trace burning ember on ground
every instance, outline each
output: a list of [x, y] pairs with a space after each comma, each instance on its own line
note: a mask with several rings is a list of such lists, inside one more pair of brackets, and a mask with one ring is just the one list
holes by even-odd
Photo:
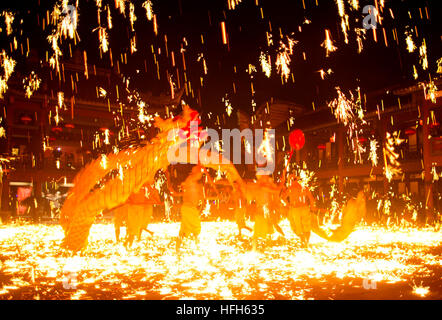
[[[91, 230], [90, 245], [83, 254], [71, 257], [60, 248], [64, 233], [60, 227], [55, 225], [28, 225], [0, 226], [1, 265], [0, 298], [7, 299], [275, 299], [440, 299], [442, 294], [440, 284], [442, 273], [441, 245], [442, 233], [433, 229], [411, 228], [359, 227], [343, 243], [331, 243], [313, 236], [309, 250], [301, 249], [295, 236], [271, 239], [263, 251], [251, 252], [250, 238], [237, 239], [237, 226], [230, 221], [203, 222], [200, 245], [190, 241], [183, 246], [183, 252], [179, 261], [176, 254], [173, 239], [178, 235], [179, 223], [156, 223], [149, 226], [154, 236], [146, 235], [130, 250], [126, 250], [122, 244], [115, 244], [113, 226], [108, 224], [95, 224]], [[76, 289], [64, 289], [63, 283], [72, 271], [76, 276]], [[281, 227], [289, 234], [290, 226], [285, 222]], [[374, 282], [377, 289], [371, 287]]]
[[323, 0], [272, 1], [268, 0], [210, 0], [202, 1], [164, 0], [38, 0], [32, 1], [2, 1], [0, 16], [0, 299], [421, 299], [441, 299], [442, 207], [442, 71], [440, 13], [434, 1], [410, 0], [393, 1]]

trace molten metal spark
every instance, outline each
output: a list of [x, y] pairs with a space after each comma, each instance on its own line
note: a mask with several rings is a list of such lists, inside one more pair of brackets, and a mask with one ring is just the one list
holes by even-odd
[[[262, 70], [267, 77], [269, 78], [271, 74], [271, 65], [270, 56], [265, 54], [262, 52], [261, 52], [259, 60], [260, 60], [260, 62]], [[441, 59], [442, 61], [442, 58]]]
[[320, 45], [326, 49], [326, 57], [328, 57], [330, 52], [333, 52], [337, 50], [337, 46], [336, 48], [333, 44], [333, 42], [331, 39], [330, 32], [327, 28], [325, 31], [325, 34], [326, 36], [324, 42]]
[[23, 80], [23, 83], [25, 91], [25, 96], [29, 99], [35, 91], [39, 88], [41, 81], [36, 74], [35, 74], [33, 70], [30, 75], [28, 77]]
[[370, 140], [370, 147], [369, 160], [371, 161], [372, 165], [373, 166], [377, 166], [378, 162], [378, 154], [377, 156], [378, 142], [374, 139], [372, 140]]
[[153, 6], [151, 1], [150, 0], [146, 0], [142, 5], [143, 9], [144, 7], [146, 11], [146, 16], [149, 21], [151, 21], [153, 17]]
[[425, 70], [429, 67], [428, 66], [427, 51], [426, 42], [424, 38], [421, 47], [419, 48], [420, 62], [424, 71]]
[[406, 32], [406, 36], [407, 35], [405, 42], [406, 41], [407, 48], [408, 52], [415, 52], [413, 51], [417, 48], [416, 47], [414, 43], [410, 32]]
[[7, 33], [8, 37], [12, 32], [12, 24], [14, 20], [14, 15], [12, 12], [8, 11], [4, 11], [2, 14], [3, 17], [4, 15], [6, 28]]

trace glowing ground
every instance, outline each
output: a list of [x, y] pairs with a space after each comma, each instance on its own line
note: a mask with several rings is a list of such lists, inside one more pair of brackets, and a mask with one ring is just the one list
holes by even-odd
[[[113, 224], [95, 224], [91, 231], [88, 248], [81, 256], [71, 257], [60, 247], [63, 237], [62, 227], [56, 225], [0, 225], [0, 299], [341, 299], [442, 299], [442, 233], [433, 229], [402, 228], [360, 227], [343, 243], [329, 243], [313, 234], [309, 250], [301, 249], [297, 238], [292, 234], [286, 221], [281, 224], [288, 239], [278, 238], [270, 241], [262, 252], [252, 252], [249, 234], [239, 241], [235, 223], [223, 221], [219, 222], [203, 222], [199, 247], [189, 240], [185, 245], [179, 262], [176, 254], [174, 238], [178, 233], [179, 223], [156, 223], [149, 226], [154, 235], [144, 233], [142, 241], [136, 243], [130, 251], [114, 241]], [[65, 289], [63, 285], [64, 271], [78, 272], [76, 289]]]

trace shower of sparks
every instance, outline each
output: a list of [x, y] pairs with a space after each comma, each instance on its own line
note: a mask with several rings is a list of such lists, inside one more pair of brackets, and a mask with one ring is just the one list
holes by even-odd
[[112, 18], [110, 10], [110, 8], [111, 7], [107, 6], [107, 18], [108, 28], [111, 29], [112, 29]]
[[130, 3], [129, 6], [129, 18], [132, 32], [133, 30], [134, 32], [134, 24], [137, 19], [135, 13], [135, 8], [134, 4]]
[[[434, 250], [442, 244], [441, 233], [430, 229], [404, 228], [360, 227], [343, 243], [327, 242], [312, 234], [310, 250], [302, 250], [296, 237], [291, 231], [288, 221], [284, 220], [280, 225], [287, 236], [287, 241], [273, 240], [264, 253], [248, 251], [242, 242], [236, 241], [237, 227], [235, 223], [226, 221], [214, 222], [203, 222], [198, 250], [194, 250], [195, 244], [189, 240], [184, 244], [181, 259], [177, 258], [174, 247], [169, 244], [178, 233], [179, 223], [156, 223], [148, 226], [154, 234], [151, 238], [146, 235], [128, 251], [120, 244], [114, 242], [113, 226], [108, 224], [94, 224], [91, 230], [90, 243], [84, 254], [72, 257], [65, 254], [61, 248], [63, 229], [56, 225], [32, 225], [0, 226], [0, 242], [2, 262], [2, 273], [10, 279], [0, 287], [0, 298], [55, 299], [84, 299], [88, 298], [129, 299], [151, 298], [160, 299], [274, 299], [281, 296], [290, 299], [323, 299], [336, 298], [359, 294], [366, 296], [367, 292], [363, 287], [363, 280], [369, 278], [377, 281], [378, 290], [369, 291], [373, 294], [381, 294], [392, 288], [397, 288], [406, 299], [416, 295], [430, 297], [437, 287], [424, 291], [417, 286], [413, 286], [415, 279], [430, 278], [441, 265], [440, 258]], [[66, 271], [77, 271], [77, 290], [62, 290]], [[339, 284], [340, 290], [333, 290]]]
[[355, 108], [355, 104], [345, 96], [345, 94], [341, 91], [339, 87], [336, 88], [338, 94], [338, 98], [334, 99], [330, 104], [329, 102], [329, 106], [333, 111], [335, 116], [338, 122], [343, 123], [345, 126], [353, 120], [355, 116], [353, 111]]
[[242, 0], [227, 0], [229, 10], [234, 10], [236, 6], [240, 3], [241, 3]]
[[336, 2], [338, 9], [338, 13], [341, 18], [341, 28], [344, 35], [345, 44], [346, 43], [348, 43], [348, 35], [347, 31], [349, 28], [349, 22], [348, 20], [349, 16], [345, 13], [345, 5], [344, 0], [336, 0]]
[[413, 65], [413, 78], [416, 80], [418, 77], [418, 73], [415, 65]]
[[329, 103], [329, 107], [332, 109], [336, 119], [337, 119], [338, 123], [342, 123], [346, 126], [352, 149], [355, 156], [354, 162], [362, 162], [362, 155], [365, 151], [365, 149], [361, 144], [359, 138], [359, 134], [361, 130], [361, 125], [367, 124], [364, 118], [364, 112], [361, 101], [360, 88], [357, 88], [357, 97], [356, 99], [351, 91], [349, 100], [339, 88], [337, 87], [338, 98]]
[[410, 52], [410, 53], [415, 51], [416, 47], [413, 41], [411, 33], [407, 32], [406, 35], [407, 35], [406, 39], [406, 43], [408, 52]]
[[3, 49], [1, 55], [0, 53], [1, 65], [4, 74], [0, 76], [0, 99], [3, 99], [3, 94], [7, 91], [8, 87], [7, 83], [9, 79], [14, 71], [16, 63], [16, 61], [11, 58], [7, 56], [6, 52]]
[[262, 70], [266, 76], [267, 77], [269, 78], [271, 75], [271, 66], [270, 55], [267, 55], [262, 52], [261, 52], [259, 60], [260, 60], [260, 62]]
[[272, 138], [274, 138], [274, 137], [270, 135], [269, 131], [267, 129], [264, 131], [264, 135], [263, 140], [261, 144], [258, 148], [257, 150], [258, 154], [262, 154], [262, 156], [266, 159], [268, 163], [272, 163], [273, 161], [274, 156], [274, 152], [273, 148], [270, 143]]
[[64, 93], [62, 92], [58, 92], [58, 96], [57, 94], [58, 100], [58, 107], [61, 109], [63, 109], [64, 103]]
[[378, 142], [374, 139], [372, 140], [370, 140], [370, 148], [369, 159], [374, 167], [378, 165], [378, 154], [377, 156]]
[[399, 158], [399, 154], [395, 150], [395, 146], [398, 146], [405, 141], [400, 139], [397, 132], [391, 134], [387, 131], [386, 137], [386, 141], [384, 149], [384, 172], [385, 176], [390, 183], [394, 176], [401, 175], [402, 171], [400, 167], [400, 163], [397, 159]]
[[303, 168], [299, 170], [298, 175], [299, 179], [298, 181], [302, 188], [307, 188], [311, 191], [313, 191], [317, 188], [316, 181], [315, 172], [308, 170], [304, 164]]
[[124, 17], [125, 15], [125, 4], [126, 0], [115, 0], [115, 8], [120, 10], [120, 12]]
[[7, 33], [8, 37], [11, 33], [12, 35], [12, 24], [14, 20], [14, 15], [13, 13], [8, 11], [4, 11], [2, 14], [3, 17], [4, 15], [6, 28]]
[[436, 99], [436, 94], [438, 90], [437, 86], [433, 83], [435, 82], [431, 80], [428, 84], [424, 84], [424, 89], [425, 97], [430, 99], [433, 102], [431, 103], [436, 103], [437, 97]]
[[98, 27], [96, 30], [98, 29], [98, 32], [100, 45], [99, 47], [104, 53], [108, 51], [109, 42], [108, 41], [108, 35], [105, 27]]
[[231, 114], [233, 110], [233, 108], [230, 101], [228, 100], [230, 99], [224, 98], [221, 100], [224, 102], [226, 109], [225, 109], [228, 116], [230, 117]]
[[359, 0], [348, 0], [350, 5], [352, 6], [350, 7], [354, 10], [358, 10], [359, 8]]
[[50, 35], [46, 38], [51, 45], [53, 52], [53, 54], [50, 59], [50, 66], [54, 69], [56, 69], [58, 73], [59, 71], [59, 57], [63, 55], [62, 54], [61, 50], [59, 47], [58, 42], [59, 34], [55, 33]]
[[23, 83], [25, 91], [25, 96], [29, 99], [35, 91], [37, 91], [40, 86], [41, 80], [34, 72], [33, 70], [30, 75], [23, 80]]
[[[294, 40], [287, 36], [286, 38], [287, 42], [288, 43], [284, 43], [281, 39], [280, 44], [280, 46], [279, 51], [277, 55], [275, 64], [276, 66], [277, 72], [281, 74], [281, 77], [286, 83], [290, 75], [290, 64], [291, 60], [290, 56], [293, 55], [293, 46], [298, 42]], [[262, 64], [262, 59], [261, 62]]]
[[439, 58], [437, 61], [437, 70], [436, 72], [440, 74], [442, 74], [442, 58]]
[[150, 0], [146, 0], [142, 5], [143, 9], [144, 7], [146, 11], [146, 16], [149, 22], [150, 21], [153, 19], [153, 6], [151, 1]]
[[333, 52], [337, 50], [337, 46], [336, 48], [333, 44], [333, 42], [331, 39], [330, 32], [327, 28], [325, 31], [325, 39], [323, 43], [320, 45], [326, 49], [326, 57], [328, 57], [330, 52]]
[[427, 50], [426, 43], [425, 39], [424, 38], [422, 44], [419, 49], [420, 62], [422, 66], [422, 69], [425, 70], [428, 68]]
[[99, 97], [101, 98], [105, 98], [107, 96], [107, 92], [104, 88], [100, 87], [98, 88], [99, 92]]
[[366, 35], [366, 31], [368, 30], [361, 28], [355, 28], [356, 38], [356, 39], [358, 46], [358, 53], [361, 53], [363, 49], [363, 40], [364, 42]]

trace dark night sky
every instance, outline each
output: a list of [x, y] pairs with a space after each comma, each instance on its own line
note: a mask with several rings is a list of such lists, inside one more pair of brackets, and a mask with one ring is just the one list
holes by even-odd
[[[360, 10], [350, 12], [350, 6], [345, 2], [350, 24], [348, 45], [344, 43], [336, 3], [331, 0], [318, 0], [319, 6], [312, 0], [305, 0], [306, 10], [302, 5], [302, 0], [259, 0], [257, 7], [254, 0], [244, 0], [233, 10], [227, 10], [227, 0], [193, 1], [188, 0], [152, 1], [158, 20], [159, 35], [155, 37], [151, 20], [147, 21], [142, 1], [134, 1], [137, 18], [135, 25], [138, 52], [130, 55], [129, 38], [134, 34], [130, 29], [128, 14], [125, 19], [115, 8], [114, 1], [103, 0], [103, 6], [110, 4], [114, 26], [109, 35], [114, 61], [118, 60], [121, 53], [128, 53], [128, 64], [121, 67], [122, 75], [130, 77], [132, 89], [143, 91], [151, 90], [156, 94], [169, 91], [169, 85], [166, 79], [166, 70], [173, 75], [176, 83], [176, 70], [172, 67], [170, 56], [166, 58], [164, 36], [167, 35], [169, 55], [173, 49], [181, 78], [183, 69], [180, 51], [184, 36], [187, 41], [186, 52], [187, 75], [196, 93], [201, 89], [202, 111], [224, 112], [225, 108], [221, 100], [226, 94], [235, 109], [240, 108], [251, 113], [251, 80], [256, 91], [255, 100], [258, 105], [272, 97], [289, 100], [311, 108], [313, 101], [317, 107], [334, 98], [336, 85], [348, 91], [360, 86], [365, 93], [399, 83], [413, 83], [412, 74], [413, 64], [419, 71], [419, 81], [428, 80], [429, 74], [436, 76], [436, 60], [442, 57], [440, 11], [436, 6], [437, 0], [417, 1], [385, 1], [385, 8], [382, 14], [389, 47], [385, 47], [382, 29], [377, 30], [378, 41], [374, 43], [371, 29], [367, 33], [362, 53], [358, 55], [354, 29], [362, 26], [362, 7], [374, 1], [360, 1]], [[40, 59], [45, 59], [45, 51], [51, 48], [45, 39], [49, 33], [37, 25], [37, 14], [41, 20], [53, 1], [42, 1], [39, 5], [36, 1], [20, 2], [20, 9], [11, 2], [2, 1], [2, 5], [17, 13], [14, 30], [23, 29], [23, 34], [18, 41], [26, 43], [26, 37], [30, 36], [30, 46], [39, 50]], [[98, 33], [92, 31], [98, 26], [95, 1], [80, 1], [78, 32], [81, 40], [77, 47], [87, 51], [89, 63], [105, 66], [109, 66], [109, 53], [105, 53], [101, 61], [98, 54]], [[295, 80], [283, 85], [274, 65], [279, 39], [280, 29], [284, 36], [288, 35], [298, 42], [294, 47], [291, 68]], [[423, 71], [419, 63], [418, 49], [410, 54], [405, 49], [405, 29], [418, 29], [418, 36], [413, 32], [413, 38], [417, 48], [426, 39], [430, 70]], [[259, 63], [259, 55], [261, 51], [270, 53], [273, 65], [271, 79], [265, 78]], [[325, 57], [325, 49], [320, 46], [325, 37], [324, 29], [329, 29], [338, 50]], [[222, 43], [220, 21], [225, 21], [229, 39], [229, 49]], [[157, 80], [151, 44], [155, 49], [160, 68], [161, 80]], [[0, 38], [0, 45], [9, 53], [9, 40], [3, 31]], [[201, 61], [196, 61], [199, 53], [204, 55], [208, 68], [208, 75], [204, 75]], [[331, 68], [334, 72], [324, 80], [321, 80], [318, 70]], [[430, 20], [420, 19], [419, 8], [429, 8]], [[271, 24], [274, 46], [268, 48], [265, 33], [270, 31]], [[246, 70], [249, 64], [253, 64], [257, 70], [252, 80]], [[65, 57], [68, 56], [68, 43], [73, 40], [66, 40], [61, 47]], [[18, 61], [18, 71], [25, 59], [15, 53], [10, 54]], [[399, 39], [399, 47], [393, 37], [392, 28], [396, 28]], [[184, 96], [185, 101], [196, 107], [196, 100]], [[106, 25], [105, 13], [102, 13], [102, 26]], [[390, 18], [389, 7], [393, 11], [395, 19]], [[204, 86], [200, 89], [200, 77], [203, 77]], [[311, 20], [311, 24], [302, 24], [305, 19]], [[4, 19], [0, 18], [0, 25], [4, 29]], [[234, 82], [236, 87], [236, 94], [232, 91]], [[147, 66], [147, 74], [144, 70], [144, 60]], [[19, 25], [20, 16], [25, 22]], [[204, 45], [201, 44], [201, 34], [204, 38]], [[260, 7], [265, 15], [261, 18]], [[160, 47], [162, 55], [157, 55]], [[307, 59], [303, 60], [303, 51]]]

